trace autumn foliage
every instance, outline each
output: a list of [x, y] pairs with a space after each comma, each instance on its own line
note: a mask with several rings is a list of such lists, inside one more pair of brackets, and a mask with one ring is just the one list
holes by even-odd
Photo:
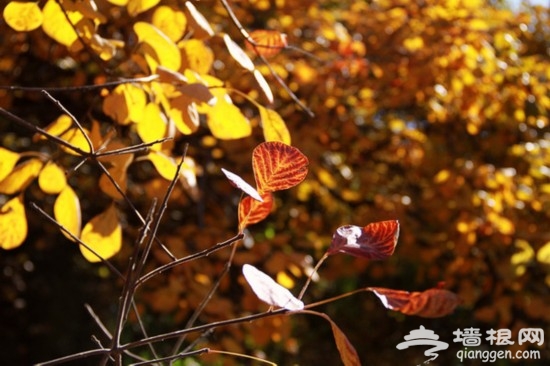
[[[45, 0], [4, 2], [0, 27], [0, 224], [2, 314], [8, 365], [45, 361], [87, 350], [80, 358], [112, 360], [117, 363], [159, 360], [208, 364], [241, 364], [248, 356], [285, 364], [395, 364], [403, 359], [395, 341], [420, 324], [446, 334], [459, 327], [511, 328], [549, 327], [548, 290], [550, 283], [550, 154], [549, 13], [544, 7], [525, 7], [514, 13], [495, 2], [481, 0], [307, 1]], [[66, 324], [70, 316], [78, 327]]]

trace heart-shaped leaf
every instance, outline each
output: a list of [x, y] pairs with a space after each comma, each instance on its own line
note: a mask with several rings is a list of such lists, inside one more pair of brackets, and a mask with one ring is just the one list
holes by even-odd
[[272, 209], [273, 205], [273, 195], [269, 192], [261, 194], [262, 202], [247, 196], [242, 199], [239, 204], [239, 208], [238, 212], [239, 218], [239, 227], [241, 231], [246, 227], [253, 224], [257, 223], [265, 219], [270, 213]]
[[382, 288], [369, 288], [381, 301], [386, 308], [391, 310], [398, 311], [407, 315], [415, 315], [428, 318], [433, 318], [442, 317], [452, 313], [458, 304], [460, 304], [460, 298], [452, 292], [444, 289], [434, 288], [421, 292], [412, 292]]
[[257, 188], [260, 193], [265, 192], [271, 192], [281, 190], [288, 189], [298, 184], [304, 180], [308, 172], [308, 158], [296, 148], [278, 141], [269, 141], [261, 144], [256, 147], [253, 152], [252, 162]]
[[395, 249], [397, 243], [399, 232], [399, 222], [396, 220], [390, 220], [372, 223], [364, 227], [349, 225], [342, 226], [337, 229], [333, 236], [331, 244], [327, 252], [330, 256], [338, 253], [344, 253], [372, 260], [382, 260], [392, 255]]
[[298, 299], [287, 289], [275, 282], [271, 277], [249, 264], [245, 264], [242, 269], [244, 277], [252, 289], [259, 299], [270, 305], [279, 307], [294, 311], [304, 309], [304, 303]]

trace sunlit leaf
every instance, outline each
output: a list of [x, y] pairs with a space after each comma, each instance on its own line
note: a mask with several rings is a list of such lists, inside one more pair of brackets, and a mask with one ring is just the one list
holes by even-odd
[[80, 12], [68, 10], [65, 11], [71, 23], [69, 23], [65, 14], [56, 0], [48, 0], [45, 5], [42, 11], [43, 13], [43, 21], [42, 28], [47, 35], [59, 43], [71, 48], [76, 46], [73, 45], [78, 42], [78, 36], [72, 25], [76, 25], [84, 17]]
[[250, 39], [255, 43], [247, 42], [246, 47], [251, 50], [254, 51], [254, 50], [259, 54], [267, 58], [271, 57], [279, 53], [283, 49], [288, 46], [286, 34], [277, 31], [271, 30], [256, 30], [249, 33]]
[[[71, 145], [85, 152], [90, 152], [90, 146], [87, 139], [86, 140], [85, 134], [89, 136], [89, 132], [86, 128], [81, 130], [77, 127], [73, 127], [66, 132], [60, 135], [59, 137], [67, 142]], [[65, 146], [61, 146], [62, 150], [72, 155], [76, 155], [77, 156], [81, 154]]]
[[205, 74], [209, 72], [214, 62], [214, 55], [212, 51], [203, 41], [196, 39], [191, 39], [187, 40], [184, 40], [178, 43], [178, 47], [181, 49], [182, 59], [182, 68], [193, 70], [200, 74]]
[[254, 188], [238, 175], [227, 170], [222, 168], [223, 173], [231, 183], [248, 195], [258, 201], [263, 202], [263, 200], [258, 192]]
[[550, 242], [546, 242], [537, 252], [537, 256], [536, 254], [537, 261], [538, 261], [545, 264], [550, 265]]
[[[66, 185], [57, 198], [54, 204], [54, 216], [58, 223], [68, 230], [72, 234], [76, 237], [80, 237], [81, 229], [81, 214], [80, 201], [78, 197], [70, 186]], [[66, 232], [62, 230], [62, 234], [70, 240], [74, 240]]]
[[128, 83], [119, 85], [104, 99], [103, 106], [103, 112], [114, 120], [120, 124], [125, 125], [132, 122], [136, 122], [140, 120], [147, 102], [146, 95], [142, 88], [133, 84]]
[[36, 29], [42, 24], [43, 18], [42, 13], [37, 3], [33, 2], [28, 2], [10, 1], [4, 9], [3, 14], [4, 19], [9, 26], [17, 31], [30, 31]]
[[273, 196], [270, 192], [266, 192], [261, 194], [262, 202], [254, 199], [248, 196], [243, 197], [239, 203], [238, 213], [239, 221], [239, 229], [242, 231], [246, 227], [253, 224], [257, 223], [265, 219], [271, 212], [273, 205]]
[[15, 166], [20, 156], [19, 154], [11, 151], [0, 146], [0, 182], [8, 176]]
[[52, 162], [48, 162], [43, 168], [40, 173], [38, 177], [38, 184], [42, 191], [47, 194], [57, 194], [61, 192], [66, 186], [67, 182], [64, 170], [56, 164]]
[[390, 220], [372, 223], [364, 227], [349, 225], [342, 226], [337, 229], [333, 236], [331, 244], [327, 252], [330, 256], [339, 253], [343, 253], [371, 260], [382, 260], [392, 255], [396, 246], [399, 234], [399, 222], [396, 220]]
[[224, 99], [217, 99], [216, 103], [207, 109], [207, 124], [213, 136], [217, 138], [226, 140], [243, 138], [248, 136], [251, 134], [252, 130], [249, 120], [243, 115], [239, 108]]
[[210, 37], [214, 35], [214, 32], [206, 18], [202, 15], [190, 1], [186, 1], [185, 4], [190, 16], [190, 21], [196, 33], [194, 34], [195, 38], [199, 38]]
[[[164, 115], [161, 111], [159, 105], [155, 103], [148, 103], [145, 108], [142, 116], [136, 127], [137, 132], [143, 142], [147, 143], [159, 140], [166, 137], [168, 128], [166, 119]], [[162, 146], [161, 144], [151, 145], [151, 149], [156, 150], [160, 150]]]
[[[146, 56], [149, 56], [148, 62], [152, 72], [155, 72], [157, 64], [161, 65], [169, 69], [177, 71], [180, 67], [181, 63], [181, 57], [180, 52], [175, 43], [157, 28], [153, 25], [145, 22], [138, 22], [134, 24], [133, 28], [140, 42], [147, 44], [151, 48], [146, 48]], [[151, 60], [155, 60], [154, 64]]]
[[117, 214], [116, 206], [113, 204], [103, 212], [91, 219], [84, 227], [80, 238], [92, 251], [80, 244], [80, 249], [83, 256], [90, 262], [98, 262], [103, 259], [107, 259], [115, 255], [120, 251], [122, 244], [122, 229]]
[[337, 348], [344, 366], [360, 366], [361, 364], [359, 357], [357, 352], [344, 333], [330, 317], [324, 313], [316, 312], [308, 311], [322, 317], [330, 323], [333, 334]]
[[[173, 180], [176, 174], [177, 168], [177, 163], [172, 157], [168, 156], [161, 152], [150, 152], [147, 156], [161, 177], [169, 181]], [[196, 169], [196, 165], [194, 160], [186, 156], [180, 168], [180, 181], [184, 187], [192, 197], [193, 199], [197, 199], [199, 194], [197, 186]]]
[[171, 180], [175, 177], [177, 169], [177, 163], [170, 157], [160, 152], [152, 152], [147, 155], [147, 157], [151, 162], [157, 171], [160, 175], [162, 177], [167, 180]]
[[269, 305], [284, 308], [288, 310], [302, 310], [304, 307], [304, 303], [293, 295], [290, 291], [274, 281], [271, 277], [249, 264], [245, 264], [242, 269], [244, 277], [258, 298]]
[[288, 189], [298, 184], [304, 180], [308, 172], [308, 159], [296, 148], [277, 141], [263, 142], [255, 148], [253, 152], [252, 162], [258, 192], [269, 192]]
[[121, 6], [126, 6], [128, 4], [129, 0], [106, 0], [110, 3], [114, 5]]
[[255, 68], [253, 61], [250, 58], [239, 45], [234, 42], [228, 34], [224, 34], [223, 39], [226, 46], [230, 54], [234, 60], [242, 66], [245, 70], [253, 71]]
[[290, 145], [291, 143], [291, 139], [290, 134], [286, 125], [284, 121], [278, 113], [274, 110], [259, 106], [260, 116], [262, 124], [263, 132], [265, 141], [278, 141]]
[[129, 15], [133, 17], [150, 9], [157, 5], [160, 1], [161, 0], [129, 0], [127, 3], [127, 10]]
[[23, 199], [23, 195], [21, 194], [5, 203], [0, 209], [0, 247], [7, 250], [16, 248], [20, 246], [26, 238], [27, 234], [28, 228]]
[[274, 99], [274, 97], [270, 87], [266, 80], [262, 74], [259, 70], [255, 69], [253, 73], [253, 74], [261, 89], [269, 103], [273, 103]]
[[445, 289], [435, 288], [420, 292], [412, 292], [382, 288], [369, 288], [380, 300], [384, 306], [388, 309], [400, 312], [407, 315], [415, 315], [428, 318], [433, 318], [442, 317], [451, 314], [460, 303], [459, 297], [455, 294]]
[[196, 105], [191, 98], [185, 95], [169, 100], [171, 108], [168, 112], [168, 116], [179, 131], [183, 134], [188, 135], [196, 131], [198, 128], [200, 120]]
[[[55, 136], [59, 136], [66, 132], [73, 126], [73, 122], [70, 116], [66, 114], [61, 114], [58, 118], [48, 125], [44, 130], [50, 134]], [[41, 134], [36, 134], [33, 138], [34, 141], [40, 140], [44, 140], [47, 138]]]
[[9, 175], [0, 182], [0, 193], [10, 195], [25, 189], [38, 175], [43, 165], [41, 160], [33, 158], [19, 164], [13, 169]]
[[179, 40], [183, 35], [186, 27], [187, 21], [185, 14], [181, 11], [177, 9], [167, 6], [160, 6], [156, 8], [152, 18], [152, 24], [155, 26], [170, 38], [174, 42]]

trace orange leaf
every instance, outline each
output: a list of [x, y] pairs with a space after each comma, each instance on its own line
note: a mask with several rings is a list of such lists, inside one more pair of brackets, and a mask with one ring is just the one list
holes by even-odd
[[345, 366], [360, 366], [361, 362], [355, 349], [346, 336], [333, 320], [327, 315], [323, 313], [312, 311], [306, 311], [312, 314], [317, 315], [325, 319], [330, 323], [335, 341], [338, 350], [342, 361]]
[[338, 228], [333, 236], [331, 244], [327, 252], [330, 256], [338, 253], [344, 253], [368, 259], [381, 260], [393, 255], [397, 242], [399, 233], [399, 222], [396, 220], [385, 221], [372, 223], [362, 228], [354, 225], [346, 225]]
[[257, 188], [260, 193], [288, 189], [298, 184], [304, 180], [308, 172], [308, 158], [296, 148], [277, 141], [263, 142], [254, 149], [253, 154], [252, 161]]
[[261, 194], [262, 202], [256, 200], [251, 197], [247, 196], [242, 199], [239, 204], [238, 214], [239, 218], [239, 227], [241, 231], [246, 227], [253, 224], [257, 223], [265, 219], [270, 213], [272, 209], [273, 205], [273, 195], [269, 192]]
[[382, 288], [369, 288], [381, 301], [386, 308], [397, 311], [407, 315], [415, 315], [428, 318], [433, 318], [442, 317], [452, 313], [460, 301], [459, 297], [455, 294], [447, 290], [438, 288], [434, 288], [421, 292], [412, 292]]
[[[249, 33], [250, 39], [246, 44], [247, 49], [254, 51], [255, 50], [258, 54], [263, 56], [267, 58], [274, 56], [280, 52], [280, 51], [288, 46], [286, 34], [271, 30], [256, 30]], [[250, 40], [254, 42], [254, 44], [250, 42]]]

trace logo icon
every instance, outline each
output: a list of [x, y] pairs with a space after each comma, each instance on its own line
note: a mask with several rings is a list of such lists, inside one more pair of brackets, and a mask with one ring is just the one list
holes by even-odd
[[398, 344], [396, 348], [400, 350], [405, 349], [410, 347], [408, 346], [435, 346], [424, 351], [424, 355], [430, 358], [423, 363], [428, 363], [434, 360], [439, 356], [437, 352], [447, 349], [450, 345], [448, 343], [438, 340], [439, 336], [432, 331], [428, 329], [421, 325], [420, 328], [411, 331], [409, 335], [404, 336], [405, 341]]

